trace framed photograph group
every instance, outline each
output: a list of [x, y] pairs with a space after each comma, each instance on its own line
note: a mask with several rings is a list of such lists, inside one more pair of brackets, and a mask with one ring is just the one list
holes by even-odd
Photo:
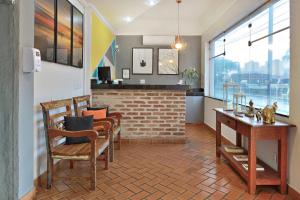
[[41, 51], [42, 60], [50, 62], [54, 62], [81, 68], [83, 67], [83, 14], [67, 0], [35, 0], [35, 47]]
[[[166, 48], [158, 48], [157, 65], [157, 74], [160, 75], [179, 75], [179, 57], [178, 52], [176, 49]], [[132, 51], [132, 74], [135, 75], [152, 75], [153, 73], [153, 48], [145, 48], [139, 47], [141, 48], [133, 48]]]

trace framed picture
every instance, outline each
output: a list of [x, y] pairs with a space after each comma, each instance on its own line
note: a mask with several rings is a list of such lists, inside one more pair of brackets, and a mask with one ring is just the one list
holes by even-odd
[[122, 79], [130, 79], [130, 69], [128, 68], [123, 68], [122, 71]]
[[35, 0], [35, 10], [34, 47], [40, 50], [42, 60], [71, 66], [79, 68], [83, 67], [83, 49], [84, 39], [83, 41], [84, 27], [83, 25], [84, 21], [84, 17], [82, 13], [74, 6], [67, 0]]
[[73, 29], [72, 38], [73, 43], [72, 44], [72, 65], [75, 67], [82, 68], [83, 66], [83, 15], [77, 8], [73, 7], [72, 25]]
[[69, 65], [71, 65], [71, 33], [72, 35], [71, 27], [71, 23], [72, 15], [71, 11], [72, 5], [66, 0], [60, 0], [58, 1], [57, 2], [57, 40], [56, 59], [57, 63]]
[[135, 75], [149, 75], [153, 74], [153, 48], [133, 48], [132, 53], [132, 63], [133, 61], [132, 74]]
[[179, 73], [179, 60], [178, 51], [174, 49], [166, 49], [160, 48], [158, 54], [158, 74], [161, 75], [178, 75]]
[[35, 3], [35, 17], [34, 38], [34, 47], [40, 50], [42, 60], [52, 62], [56, 61], [55, 60], [54, 54], [55, 50], [55, 0], [36, 0]]

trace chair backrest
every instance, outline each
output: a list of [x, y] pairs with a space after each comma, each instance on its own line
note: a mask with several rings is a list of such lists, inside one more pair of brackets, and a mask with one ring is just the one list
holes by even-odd
[[[59, 128], [60, 124], [64, 122], [64, 121], [62, 118], [65, 116], [72, 116], [72, 107], [71, 109], [72, 103], [72, 99], [65, 99], [63, 100], [53, 101], [49, 102], [41, 103], [43, 114], [45, 128], [49, 129], [50, 128]], [[50, 112], [55, 111], [54, 115]]]
[[73, 97], [73, 101], [75, 113], [75, 115], [79, 117], [80, 116], [82, 116], [82, 110], [86, 109], [91, 107], [90, 96], [91, 95], [87, 95], [83, 96]]
[[63, 128], [64, 119], [62, 118], [65, 116], [72, 116], [72, 107], [71, 109], [72, 103], [72, 99], [66, 99], [62, 100], [54, 101], [42, 103], [40, 104], [42, 108], [44, 124], [44, 128], [45, 132], [47, 148], [48, 152], [50, 152], [53, 146], [53, 144], [52, 140], [49, 140], [48, 133], [48, 129], [52, 128], [57, 129]]

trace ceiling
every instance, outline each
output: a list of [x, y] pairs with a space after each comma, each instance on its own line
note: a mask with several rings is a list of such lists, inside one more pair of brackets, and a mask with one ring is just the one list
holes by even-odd
[[[112, 26], [116, 33], [120, 35], [175, 35], [177, 32], [177, 5], [175, 0], [86, 0], [90, 3], [93, 4]], [[237, 0], [182, 0], [180, 7], [180, 33], [183, 35], [200, 35], [205, 31], [225, 13]]]

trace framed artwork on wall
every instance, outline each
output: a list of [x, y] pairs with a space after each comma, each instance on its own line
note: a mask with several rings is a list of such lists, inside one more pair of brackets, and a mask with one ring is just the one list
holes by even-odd
[[55, 0], [37, 0], [35, 3], [35, 19], [34, 36], [34, 40], [35, 42], [34, 47], [40, 50], [42, 60], [52, 62], [56, 61], [54, 55], [55, 51]]
[[71, 21], [72, 15], [71, 11], [72, 5], [66, 0], [61, 0], [57, 1], [57, 44], [56, 57], [57, 63], [69, 65], [71, 65], [71, 33], [72, 35], [71, 25], [72, 19]]
[[83, 15], [77, 8], [73, 7], [72, 24], [73, 29], [72, 38], [73, 43], [72, 46], [72, 65], [75, 67], [82, 68], [83, 66]]
[[158, 50], [158, 74], [161, 75], [178, 75], [179, 73], [179, 59], [178, 52], [176, 49], [172, 49], [160, 48]]
[[40, 50], [42, 59], [44, 61], [52, 62], [71, 66], [79, 68], [83, 68], [83, 51], [84, 41], [83, 37], [84, 29], [83, 22], [84, 24], [84, 17], [82, 13], [74, 6], [67, 0], [35, 0], [35, 36], [34, 47]]
[[153, 73], [153, 48], [133, 48], [132, 51], [132, 65], [133, 63], [132, 70], [132, 74], [135, 75], [152, 75]]
[[122, 79], [130, 79], [130, 69], [128, 68], [123, 68], [122, 71]]

